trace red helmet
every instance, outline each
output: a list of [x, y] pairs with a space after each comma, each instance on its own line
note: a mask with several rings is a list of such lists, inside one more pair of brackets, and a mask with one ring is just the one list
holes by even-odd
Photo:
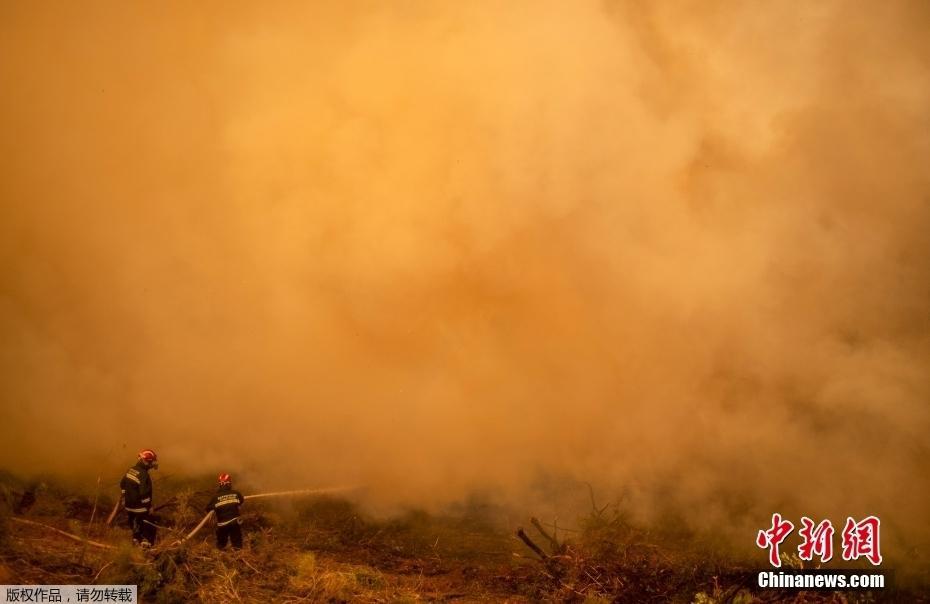
[[152, 463], [157, 462], [158, 458], [155, 452], [148, 449], [146, 449], [139, 452], [139, 459], [146, 463]]
[[231, 478], [229, 474], [227, 473], [221, 473], [218, 477], [218, 481], [220, 485], [230, 485], [231, 483]]

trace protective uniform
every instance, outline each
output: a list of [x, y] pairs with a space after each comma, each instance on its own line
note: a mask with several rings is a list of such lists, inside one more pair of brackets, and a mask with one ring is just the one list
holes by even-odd
[[231, 480], [228, 474], [221, 474], [219, 478], [219, 488], [207, 506], [205, 512], [215, 511], [216, 520], [216, 544], [219, 549], [224, 549], [228, 541], [232, 542], [233, 549], [242, 549], [242, 538], [240, 508], [244, 501], [243, 495], [239, 492], [232, 489]]
[[133, 542], [144, 547], [152, 546], [155, 542], [156, 528], [144, 521], [152, 522], [151, 514], [152, 504], [152, 483], [148, 470], [157, 468], [157, 458], [151, 450], [145, 450], [140, 453], [138, 462], [126, 472], [120, 482], [124, 503], [124, 507], [127, 512], [129, 526], [132, 532]]

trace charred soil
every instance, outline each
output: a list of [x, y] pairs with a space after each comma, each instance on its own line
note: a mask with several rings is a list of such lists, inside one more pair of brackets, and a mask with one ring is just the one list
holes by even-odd
[[[0, 584], [136, 584], [146, 602], [297, 602], [405, 602], [409, 601], [504, 602], [670, 602], [693, 603], [929, 601], [919, 588], [881, 593], [846, 593], [761, 591], [754, 587], [752, 569], [695, 536], [650, 530], [630, 524], [616, 508], [595, 509], [568, 532], [543, 520], [527, 519], [519, 537], [493, 506], [467, 505], [444, 515], [411, 510], [386, 519], [373, 517], [345, 498], [319, 497], [283, 502], [257, 501], [245, 507], [245, 547], [240, 551], [217, 551], [208, 529], [182, 545], [171, 545], [198, 521], [209, 491], [195, 491], [196, 482], [174, 482], [158, 511], [161, 528], [157, 546], [145, 552], [132, 547], [122, 517], [107, 527], [106, 518], [114, 499], [81, 496], [43, 482], [25, 483], [5, 479], [0, 516]], [[99, 544], [95, 546], [55, 531], [50, 527]]]

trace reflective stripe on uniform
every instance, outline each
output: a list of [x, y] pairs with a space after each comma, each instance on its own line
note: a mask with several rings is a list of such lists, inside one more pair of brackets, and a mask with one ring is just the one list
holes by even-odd
[[217, 526], [220, 527], [228, 525], [232, 523], [240, 520], [239, 516], [234, 518], [226, 521], [221, 522], [217, 522]]
[[151, 502], [151, 497], [140, 500], [142, 501], [140, 502], [143, 503], [147, 503]]
[[149, 511], [147, 507], [137, 508], [135, 508], [125, 507], [125, 510], [129, 512], [140, 513]]
[[141, 484], [141, 482], [138, 477], [133, 475], [129, 473], [127, 473], [125, 477], [133, 481], [137, 484]]
[[233, 499], [231, 500], [217, 502], [214, 507], [220, 507], [225, 505], [236, 504], [238, 505], [239, 503], [238, 499]]

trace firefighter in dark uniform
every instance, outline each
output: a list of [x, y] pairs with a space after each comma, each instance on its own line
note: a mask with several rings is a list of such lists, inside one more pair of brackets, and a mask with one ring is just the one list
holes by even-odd
[[218, 476], [219, 487], [216, 493], [207, 506], [206, 512], [215, 511], [216, 521], [216, 544], [219, 549], [224, 549], [228, 541], [232, 542], [233, 549], [242, 549], [242, 537], [240, 513], [240, 506], [244, 503], [244, 498], [240, 492], [232, 489], [231, 478], [229, 474], [223, 473]]
[[127, 471], [121, 480], [120, 485], [124, 502], [124, 507], [128, 515], [129, 526], [132, 531], [133, 543], [144, 548], [150, 547], [154, 544], [156, 531], [155, 527], [145, 522], [148, 519], [151, 523], [152, 495], [152, 483], [149, 472], [158, 468], [158, 459], [154, 451], [147, 449], [140, 451], [137, 463]]

